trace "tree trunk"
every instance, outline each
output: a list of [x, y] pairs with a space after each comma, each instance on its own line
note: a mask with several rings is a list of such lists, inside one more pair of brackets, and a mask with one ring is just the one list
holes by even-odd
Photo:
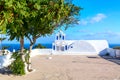
[[28, 71], [32, 71], [33, 69], [31, 67], [31, 61], [30, 54], [32, 50], [32, 48], [36, 41], [36, 38], [33, 38], [33, 41], [30, 42], [29, 53], [29, 58], [28, 62], [29, 60], [28, 64], [29, 63], [27, 67], [27, 69]]
[[29, 53], [31, 53], [33, 45], [31, 42], [30, 46]]
[[25, 58], [24, 49], [24, 37], [21, 37], [20, 40], [20, 50], [21, 58], [24, 63], [25, 67], [24, 68], [26, 74], [28, 72], [26, 66]]
[[31, 39], [29, 36], [27, 38], [30, 40], [30, 44], [28, 56], [29, 56], [28, 60], [27, 69], [30, 73], [33, 69], [31, 67], [31, 61], [30, 54], [32, 50], [32, 48], [35, 43], [37, 38], [35, 38], [35, 37]]
[[29, 56], [27, 68], [27, 69], [30, 73], [32, 71], [31, 66], [31, 61], [30, 54], [32, 50], [33, 44], [32, 42], [30, 45], [29, 51], [28, 55], [29, 53], [28, 57]]
[[22, 36], [20, 39], [20, 50], [21, 58], [23, 61], [24, 63], [25, 61], [25, 59], [23, 51], [24, 51], [24, 38]]
[[20, 39], [20, 50], [21, 54], [23, 54], [24, 48], [24, 38], [22, 36]]

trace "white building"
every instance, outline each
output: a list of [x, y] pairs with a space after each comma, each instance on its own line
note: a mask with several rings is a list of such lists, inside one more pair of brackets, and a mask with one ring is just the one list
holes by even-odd
[[76, 55], [105, 55], [107, 52], [107, 48], [109, 48], [108, 43], [106, 40], [65, 40], [66, 35], [61, 31], [57, 33], [55, 39], [54, 43], [52, 45], [52, 54], [64, 54], [62, 55], [66, 54], [70, 55], [68, 54], [73, 55], [71, 54]]

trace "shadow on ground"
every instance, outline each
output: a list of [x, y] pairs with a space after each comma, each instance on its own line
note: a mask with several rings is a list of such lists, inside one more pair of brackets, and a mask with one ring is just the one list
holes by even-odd
[[110, 56], [101, 56], [102, 58], [112, 62], [117, 64], [120, 65], [120, 58], [114, 58]]
[[87, 56], [87, 58], [91, 58], [95, 59], [96, 58], [100, 58], [97, 56]]
[[104, 59], [117, 64], [120, 65], [120, 58], [114, 58], [110, 56], [87, 56], [87, 58], [92, 58], [93, 59], [100, 58], [100, 57]]
[[13, 73], [7, 68], [1, 68], [0, 70], [0, 74], [7, 75], [9, 75]]

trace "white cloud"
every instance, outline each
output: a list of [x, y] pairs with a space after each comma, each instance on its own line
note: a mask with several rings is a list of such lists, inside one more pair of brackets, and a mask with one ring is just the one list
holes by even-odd
[[83, 20], [79, 21], [79, 24], [82, 25], [87, 25], [88, 23], [88, 21], [86, 20]]
[[90, 36], [88, 37], [95, 36], [97, 35], [94, 33], [88, 33], [84, 36]]
[[88, 19], [88, 17], [85, 19], [81, 19], [79, 22], [80, 25], [84, 25], [96, 23], [101, 21], [107, 17], [106, 15], [102, 13], [99, 13], [95, 15], [96, 16], [90, 17]]
[[83, 33], [87, 33], [91, 31], [87, 30], [78, 30], [77, 32]]
[[84, 38], [88, 38], [89, 40], [89, 38], [92, 39], [105, 39], [109, 40], [109, 39], [113, 40], [117, 39], [115, 40], [120, 40], [120, 32], [115, 32], [108, 30], [109, 31], [97, 32], [89, 32], [89, 30], [86, 34], [86, 32], [82, 32], [85, 33], [80, 35]]
[[103, 32], [99, 34], [104, 35], [107, 37], [120, 37], [120, 33], [118, 32], [114, 32], [109, 30], [110, 31]]
[[104, 14], [100, 13], [95, 16], [91, 18], [90, 23], [94, 23], [102, 21], [105, 17], [106, 19], [106, 15]]

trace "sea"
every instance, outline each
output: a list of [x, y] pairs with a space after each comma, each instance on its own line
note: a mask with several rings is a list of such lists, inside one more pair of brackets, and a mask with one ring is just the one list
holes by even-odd
[[[7, 46], [9, 48], [6, 48], [12, 52], [13, 50], [17, 51], [20, 50], [20, 44], [8, 44], [4, 43], [0, 45], [0, 47], [0, 49], [2, 45], [2, 47], [6, 47]], [[52, 48], [52, 44], [50, 43], [46, 43], [48, 44], [42, 44], [40, 45], [47, 47], [45, 48], [51, 49]], [[117, 47], [115, 46], [120, 46], [120, 44], [109, 44], [109, 47], [112, 48]], [[24, 44], [24, 48], [27, 49], [29, 49], [29, 45], [31, 44]], [[37, 45], [36, 43], [33, 47]]]
[[[0, 50], [2, 45], [2, 47], [8, 47], [6, 48], [12, 52], [13, 50], [17, 51], [20, 50], [20, 44], [10, 44], [2, 43], [4, 44], [0, 45]], [[53, 48], [52, 47], [52, 44], [48, 43], [46, 44], [40, 44], [43, 46], [49, 49]], [[30, 44], [24, 44], [24, 48], [27, 49], [29, 49]], [[32, 47], [35, 48], [33, 47], [39, 44], [37, 44], [36, 44]]]

